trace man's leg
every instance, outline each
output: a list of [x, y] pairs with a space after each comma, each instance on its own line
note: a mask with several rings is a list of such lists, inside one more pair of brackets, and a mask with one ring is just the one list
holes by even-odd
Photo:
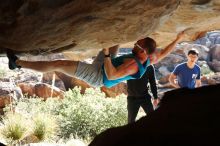
[[141, 105], [141, 106], [145, 112], [147, 114], [153, 111], [153, 106], [151, 102], [151, 96], [147, 96], [146, 98], [142, 100]]
[[19, 59], [14, 53], [13, 50], [7, 49], [6, 54], [9, 60], [9, 68], [13, 70], [14, 69], [23, 67], [21, 68], [24, 68], [31, 69], [36, 71], [43, 72], [57, 71], [61, 72], [70, 76], [74, 76], [77, 68], [78, 66], [78, 61], [61, 60], [51, 61], [36, 61], [36, 62], [20, 60]]
[[128, 123], [136, 122], [135, 121], [136, 117], [140, 107], [140, 104], [136, 101], [137, 100], [129, 97], [127, 99], [127, 103], [128, 117]]
[[22, 68], [20, 67], [30, 69], [41, 72], [47, 72], [56, 71], [61, 72], [70, 76], [75, 77], [86, 82], [92, 86], [95, 87], [99, 87], [103, 86], [103, 77], [101, 67], [101, 65], [96, 65], [88, 64], [83, 62], [66, 60], [46, 61], [34, 61], [36, 62], [29, 61], [19, 60], [17, 56], [15, 55], [14, 54], [12, 50], [8, 50], [6, 53], [9, 60], [9, 68], [11, 69]]
[[56, 71], [61, 72], [70, 76], [74, 76], [75, 73], [78, 65], [78, 61], [61, 60], [51, 61], [38, 61], [34, 62], [21, 60], [17, 60], [16, 63], [18, 65], [22, 67], [20, 68], [25, 68], [30, 69], [41, 72], [45, 72]]

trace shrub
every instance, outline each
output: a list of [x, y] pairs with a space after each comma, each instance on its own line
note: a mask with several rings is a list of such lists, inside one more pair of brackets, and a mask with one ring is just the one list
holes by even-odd
[[207, 75], [215, 73], [209, 68], [210, 67], [206, 64], [202, 64], [201, 67], [201, 75]]
[[[114, 99], [109, 98], [105, 98], [105, 94], [99, 91], [101, 90], [93, 89], [87, 89], [84, 95], [80, 94], [80, 88], [76, 88], [65, 93], [65, 97], [63, 100], [52, 98], [50, 98], [45, 101], [41, 99], [37, 98], [31, 98], [29, 99], [25, 98], [17, 102], [15, 106], [15, 111], [25, 115], [27, 115], [30, 117], [34, 117], [34, 115], [39, 115], [37, 114], [42, 113], [53, 116], [58, 122], [58, 126], [60, 130], [57, 135], [61, 138], [68, 139], [72, 135], [77, 138], [86, 140], [86, 142], [104, 130], [108, 128], [122, 125], [126, 124], [127, 120], [126, 99], [123, 95], [119, 96]], [[41, 134], [43, 131], [43, 124], [40, 120], [36, 123], [38, 126], [38, 135], [40, 134], [42, 138], [45, 137]]]
[[104, 130], [108, 128], [123, 125], [126, 123], [127, 119], [126, 100], [122, 96], [115, 99], [105, 98], [104, 94], [97, 90], [91, 89], [87, 89], [85, 94], [76, 96], [76, 90], [72, 90], [66, 93], [65, 99], [63, 100], [64, 106], [60, 109], [61, 123], [62, 134], [67, 137], [71, 134], [78, 136], [80, 138], [93, 137]]

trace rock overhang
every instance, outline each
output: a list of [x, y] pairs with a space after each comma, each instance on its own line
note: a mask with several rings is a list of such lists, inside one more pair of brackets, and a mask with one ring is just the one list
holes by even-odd
[[15, 1], [11, 0], [7, 0], [0, 4], [0, 45], [1, 53], [8, 48], [13, 50], [18, 53], [22, 52], [29, 53], [33, 55], [45, 54], [68, 51], [78, 52], [78, 54], [83, 54], [90, 57], [96, 54], [98, 50], [104, 47], [109, 47], [116, 44], [123, 44], [121, 46], [132, 47], [133, 42], [146, 36], [151, 36], [158, 42], [158, 46], [163, 47], [171, 41], [179, 31], [186, 29], [188, 36], [187, 40], [193, 40], [204, 35], [204, 32], [212, 30], [219, 29], [220, 23], [220, 2], [217, 0], [164, 0], [150, 1], [136, 0], [132, 1], [126, 0], [96, 0], [92, 1], [86, 0], [29, 0], [26, 1], [20, 0]]

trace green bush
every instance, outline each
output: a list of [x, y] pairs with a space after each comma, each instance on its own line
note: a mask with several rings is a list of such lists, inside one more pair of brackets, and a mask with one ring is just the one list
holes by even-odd
[[76, 135], [81, 138], [93, 137], [104, 130], [111, 127], [123, 125], [125, 124], [127, 119], [126, 102], [125, 98], [121, 97], [117, 97], [116, 99], [105, 98], [104, 94], [97, 90], [88, 89], [84, 95], [77, 95], [76, 90], [73, 90], [66, 93], [66, 97], [63, 101], [65, 106], [60, 109], [61, 123], [62, 134], [67, 137], [71, 134]]
[[15, 106], [16, 112], [32, 117], [37, 114], [42, 113], [50, 115], [54, 117], [58, 122], [58, 128], [60, 129], [57, 135], [60, 138], [67, 139], [71, 136], [82, 139], [87, 140], [87, 141], [95, 136], [104, 130], [108, 128], [122, 125], [126, 124], [127, 120], [126, 100], [125, 96], [122, 95], [113, 99], [109, 98], [105, 98], [105, 95], [98, 90], [91, 89], [87, 89], [84, 95], [80, 94], [80, 88], [76, 88], [65, 93], [65, 97], [63, 100], [52, 98], [47, 99], [49, 100], [44, 101], [38, 98], [25, 98], [17, 102]]
[[207, 64], [203, 64], [202, 66], [201, 64], [201, 75], [207, 75], [215, 73], [209, 68], [209, 66]]

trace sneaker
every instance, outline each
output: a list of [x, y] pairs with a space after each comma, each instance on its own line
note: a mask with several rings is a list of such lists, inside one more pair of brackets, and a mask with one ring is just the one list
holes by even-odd
[[7, 52], [6, 53], [9, 60], [9, 69], [13, 70], [17, 68], [21, 69], [20, 68], [22, 67], [18, 65], [17, 66], [16, 61], [18, 58], [14, 53], [12, 50], [7, 49]]

